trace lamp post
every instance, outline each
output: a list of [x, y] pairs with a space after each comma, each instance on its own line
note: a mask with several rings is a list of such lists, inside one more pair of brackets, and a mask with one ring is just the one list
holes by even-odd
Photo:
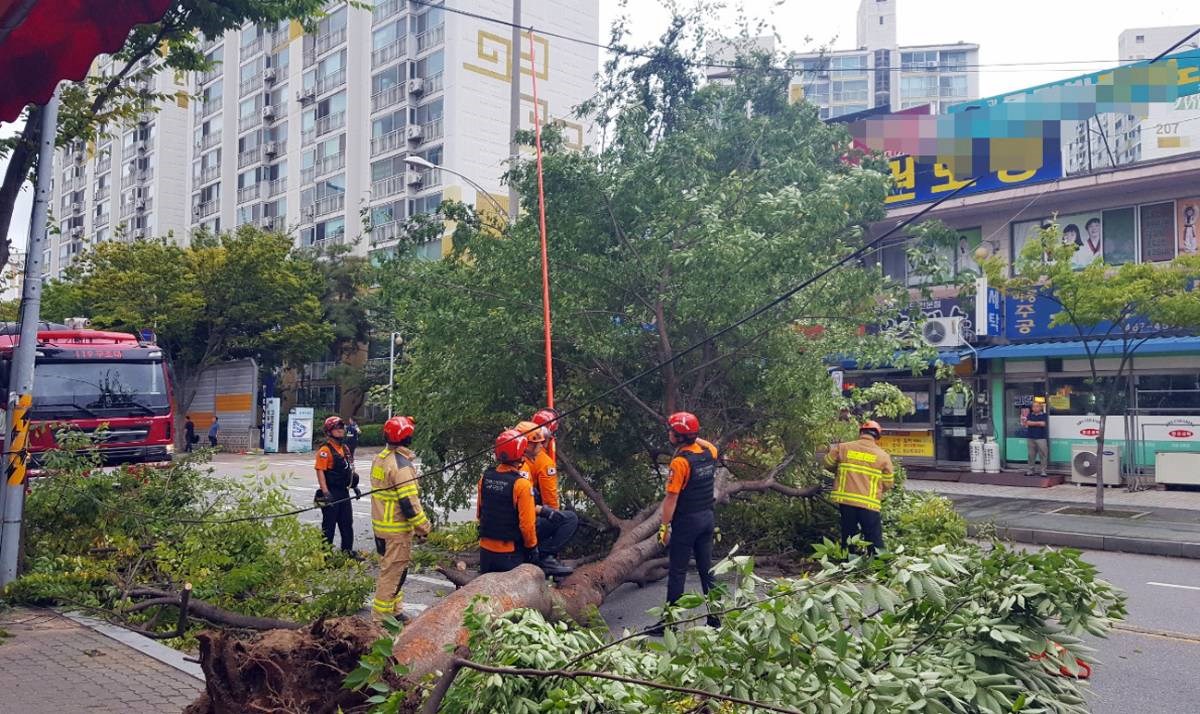
[[388, 406], [387, 413], [389, 420], [393, 414], [394, 382], [395, 363], [396, 353], [396, 347], [403, 344], [403, 339], [401, 333], [397, 332], [390, 332], [390, 339], [389, 362]]
[[[491, 193], [484, 189], [476, 182], [467, 176], [461, 173], [443, 166], [438, 166], [419, 156], [407, 156], [404, 160], [408, 165], [425, 169], [438, 169], [459, 177], [465, 181], [470, 185], [480, 194], [486, 196], [499, 213], [507, 216], [508, 212], [497, 200]], [[512, 219], [510, 215], [509, 219], [510, 223]]]

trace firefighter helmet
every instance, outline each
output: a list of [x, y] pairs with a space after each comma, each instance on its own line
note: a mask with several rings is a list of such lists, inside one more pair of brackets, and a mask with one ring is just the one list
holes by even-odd
[[346, 425], [340, 416], [334, 415], [326, 418], [323, 425], [323, 429], [326, 434], [330, 433], [334, 430], [339, 428], [344, 429]]
[[547, 429], [539, 425], [532, 421], [522, 421], [517, 424], [515, 428], [518, 431], [531, 443], [541, 443], [547, 440]]
[[383, 433], [386, 441], [390, 443], [399, 443], [413, 435], [415, 428], [415, 421], [412, 417], [406, 416], [393, 416], [384, 423], [383, 428]]
[[495, 439], [494, 452], [496, 460], [502, 463], [509, 463], [523, 460], [528, 443], [526, 438], [518, 429], [506, 429]]
[[540, 426], [545, 426], [552, 435], [557, 431], [559, 424], [559, 414], [554, 408], [544, 408], [536, 413], [531, 417], [531, 421]]
[[880, 438], [882, 431], [880, 424], [874, 420], [867, 420], [860, 426], [859, 433], [872, 433], [876, 439]]
[[684, 436], [695, 437], [698, 433], [700, 429], [700, 424], [697, 417], [693, 414], [688, 412], [677, 412], [669, 416], [668, 423], [671, 430], [676, 433]]

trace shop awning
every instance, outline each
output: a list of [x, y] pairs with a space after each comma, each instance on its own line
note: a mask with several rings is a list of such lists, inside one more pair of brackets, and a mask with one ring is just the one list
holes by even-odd
[[[979, 350], [979, 359], [1030, 359], [1045, 358], [1086, 357], [1087, 352], [1082, 341], [1070, 341], [1066, 342], [1036, 342], [985, 347]], [[1135, 356], [1200, 352], [1200, 336], [1171, 336], [1150, 338], [1136, 348]], [[1094, 353], [1104, 356], [1119, 356], [1124, 351], [1120, 339], [1106, 341], [1097, 347], [1094, 343], [1089, 346]]]
[[133, 25], [159, 21], [174, 1], [168, 0], [0, 0], [0, 121], [13, 121], [28, 103], [45, 103], [60, 80], [81, 80], [98, 54], [119, 50]]
[[[970, 356], [970, 352], [962, 353], [955, 351], [939, 351], [937, 359], [943, 363], [949, 365], [957, 365], [961, 363], [964, 355]], [[853, 358], [847, 357], [831, 358], [830, 363], [844, 370], [854, 370], [859, 368], [857, 361]], [[887, 369], [890, 365], [875, 365], [863, 369]], [[928, 363], [931, 367], [934, 363], [933, 359]]]

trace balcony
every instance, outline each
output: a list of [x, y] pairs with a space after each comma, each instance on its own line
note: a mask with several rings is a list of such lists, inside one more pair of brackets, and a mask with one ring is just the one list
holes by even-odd
[[429, 29], [424, 32], [417, 35], [417, 52], [420, 53], [432, 48], [444, 42], [445, 38], [445, 28], [444, 24]]
[[262, 115], [261, 110], [256, 110], [255, 113], [250, 116], [245, 116], [239, 117], [238, 126], [239, 133], [245, 132], [262, 124]]
[[215, 199], [193, 205], [193, 217], [197, 219], [202, 219], [217, 213], [220, 207], [220, 201]]
[[223, 41], [225, 35], [221, 35], [213, 38], [204, 37], [200, 46], [202, 52], [206, 52], [215, 47]]
[[339, 112], [322, 117], [316, 120], [315, 128], [317, 136], [320, 136], [341, 128], [345, 125], [346, 114], [344, 110]]
[[422, 180], [420, 188], [425, 189], [440, 186], [442, 182], [442, 170], [435, 168], [431, 169], [425, 169], [420, 172]]
[[241, 204], [259, 197], [260, 195], [260, 183], [256, 183], [251, 185], [238, 189], [237, 196], [237, 202]]
[[384, 1], [376, 3], [373, 9], [373, 24], [379, 24], [389, 18], [399, 14], [403, 10], [404, 4], [401, 0], [384, 0]]
[[264, 50], [266, 35], [259, 35], [250, 44], [241, 46], [241, 60], [244, 60], [263, 51]]
[[223, 76], [223, 72], [218, 62], [218, 66], [213, 69], [206, 71], [197, 74], [197, 86], [203, 86], [220, 78]]
[[111, 214], [107, 212], [95, 215], [93, 222], [93, 227], [101, 227], [109, 224]]
[[432, 121], [422, 124], [422, 142], [427, 142], [444, 137], [444, 120], [441, 116]]
[[243, 97], [257, 90], [263, 89], [263, 73], [261, 71], [251, 77], [240, 82], [239, 87], [239, 96]]
[[289, 45], [292, 39], [290, 32], [290, 28], [285, 28], [274, 31], [269, 35], [270, 41], [270, 45], [273, 53], [277, 53]]
[[63, 190], [66, 191], [73, 192], [83, 190], [87, 184], [85, 176], [81, 175], [64, 182]]
[[252, 164], [261, 162], [261, 146], [256, 146], [239, 153], [238, 158], [238, 168], [242, 169]]
[[344, 28], [333, 32], [319, 35], [316, 36], [313, 48], [305, 51], [303, 59], [304, 66], [307, 67], [315, 63], [319, 56], [341, 45], [346, 39], [346, 29]]
[[399, 238], [401, 231], [401, 221], [391, 221], [373, 227], [370, 233], [370, 241], [372, 245], [393, 241]]
[[94, 200], [101, 201], [109, 197], [110, 193], [110, 187], [106, 185], [98, 187], [95, 192]]
[[109, 171], [112, 165], [112, 161], [111, 154], [98, 160], [96, 164], [96, 174], [102, 174]]
[[200, 118], [205, 118], [221, 110], [223, 97], [215, 97], [205, 101], [198, 102], [196, 112], [196, 116]]
[[142, 183], [148, 183], [154, 178], [154, 167], [147, 167], [137, 173], [136, 178], [137, 182]]
[[122, 203], [120, 207], [120, 215], [122, 219], [128, 218], [134, 214], [135, 210], [135, 201], [127, 201], [129, 202]]
[[424, 94], [427, 95], [442, 91], [444, 87], [444, 75], [441, 71], [428, 77], [424, 78]]
[[321, 95], [331, 91], [342, 86], [346, 83], [346, 69], [342, 68], [330, 75], [325, 77], [318, 78], [315, 84], [315, 91], [317, 95]]
[[343, 210], [345, 203], [345, 193], [339, 193], [319, 199], [313, 205], [313, 211], [315, 216], [321, 216], [338, 211]]
[[219, 178], [221, 170], [219, 164], [203, 167], [198, 178], [197, 185], [203, 185], [211, 182]]
[[287, 177], [283, 177], [269, 182], [267, 195], [270, 197], [274, 197], [282, 194], [287, 191]]
[[395, 60], [405, 55], [406, 51], [406, 38], [401, 38], [388, 45], [372, 52], [372, 68], [378, 68]]
[[315, 176], [322, 176], [344, 168], [346, 161], [346, 157], [344, 153], [339, 153], [320, 158], [316, 162], [315, 167]]
[[212, 148], [220, 144], [222, 136], [222, 134], [218, 132], [203, 135], [196, 143], [196, 149], [202, 152]]
[[372, 138], [370, 148], [372, 157], [408, 146], [404, 129], [398, 129], [387, 134]]
[[406, 84], [402, 82], [381, 91], [373, 95], [371, 99], [371, 111], [376, 112], [399, 103], [403, 101], [405, 97], [405, 88]]
[[402, 173], [373, 182], [371, 186], [371, 199], [376, 200], [385, 198], [399, 194], [404, 192], [406, 188], [405, 179], [405, 175]]

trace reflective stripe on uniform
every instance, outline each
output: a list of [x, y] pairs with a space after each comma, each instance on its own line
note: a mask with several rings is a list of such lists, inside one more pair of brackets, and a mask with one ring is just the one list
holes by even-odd
[[[882, 492], [881, 481], [888, 480], [882, 470], [872, 467], [854, 463], [839, 463], [836, 484], [830, 496], [834, 502], [861, 507], [877, 511], [881, 509], [881, 502]], [[867, 492], [863, 493], [858, 489], [861, 479], [854, 479], [856, 483], [852, 483], [850, 476], [865, 477], [866, 481]]]
[[373, 611], [380, 613], [394, 613], [402, 600], [402, 595], [398, 595], [397, 597], [390, 600], [381, 600], [377, 598], [373, 599], [372, 607]]

